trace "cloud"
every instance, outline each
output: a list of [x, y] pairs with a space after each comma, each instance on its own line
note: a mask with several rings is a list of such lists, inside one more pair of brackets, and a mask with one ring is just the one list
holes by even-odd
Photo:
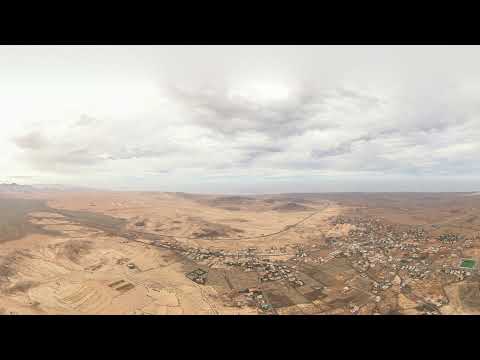
[[[480, 61], [480, 50], [456, 49], [463, 57], [441, 49], [304, 47], [232, 48], [228, 51], [217, 48], [160, 48], [116, 52], [109, 59], [107, 50], [100, 56], [92, 49], [87, 52], [92, 65], [88, 72], [78, 73], [61, 61], [49, 70], [51, 81], [44, 91], [28, 86], [30, 79], [17, 70], [17, 82], [10, 81], [10, 88], [0, 85], [0, 93], [9, 99], [7, 110], [1, 109], [3, 117], [18, 119], [18, 125], [5, 130], [1, 143], [10, 159], [2, 159], [2, 168], [14, 163], [16, 173], [26, 173], [78, 176], [95, 182], [116, 177], [120, 182], [132, 176], [155, 184], [159, 181], [202, 183], [206, 178], [225, 179], [225, 187], [235, 179], [249, 188], [266, 179], [273, 181], [312, 181], [315, 175], [337, 179], [386, 176], [393, 178], [427, 176], [480, 175], [480, 167], [476, 160], [479, 152], [480, 118], [478, 99], [480, 76], [475, 59]], [[77, 75], [75, 88], [64, 82], [65, 74]], [[123, 66], [101, 66], [94, 60], [102, 58], [104, 64], [113, 64], [116, 58]], [[40, 70], [30, 66], [31, 75]], [[23, 86], [14, 87], [21, 79]]]
[[89, 116], [85, 114], [82, 114], [79, 120], [78, 119], [75, 123], [76, 126], [81, 126], [79, 127], [86, 126], [90, 126], [98, 121], [96, 118]]
[[346, 154], [351, 152], [352, 150], [352, 143], [354, 142], [348, 142], [339, 145], [333, 148], [320, 150], [318, 149], [313, 149], [312, 152], [312, 156], [315, 158], [322, 158], [336, 156]]
[[[303, 146], [308, 148], [302, 150], [302, 158], [292, 158], [291, 162], [302, 163], [309, 167], [315, 167], [320, 164], [314, 161], [321, 157], [337, 155], [348, 152], [351, 148], [349, 141], [365, 140], [376, 135], [364, 130], [356, 131], [350, 126], [355, 119], [364, 117], [384, 103], [380, 98], [341, 88], [321, 91], [311, 87], [295, 88], [285, 99], [276, 99], [272, 101], [264, 101], [250, 97], [248, 93], [231, 95], [232, 91], [224, 88], [212, 88], [197, 90], [182, 90], [178, 88], [170, 89], [172, 98], [182, 106], [187, 116], [196, 124], [213, 132], [213, 137], [222, 138], [225, 146], [243, 154], [238, 163], [231, 162], [232, 167], [241, 164], [251, 166], [256, 160], [274, 155], [268, 159], [273, 161], [285, 155], [288, 157], [294, 153], [296, 148]], [[286, 163], [272, 162], [273, 166], [290, 166]]]
[[19, 147], [23, 149], [32, 150], [38, 150], [43, 148], [48, 145], [48, 141], [40, 132], [36, 131], [37, 132], [31, 132], [13, 139], [14, 143]]
[[[190, 89], [186, 90], [176, 87], [170, 87], [169, 91], [173, 99], [179, 103], [197, 124], [228, 136], [232, 136], [247, 132], [257, 132], [271, 137], [276, 136], [288, 136], [302, 131], [312, 117], [320, 113], [318, 107], [330, 94], [317, 94], [312, 90], [307, 88], [295, 90], [285, 99], [270, 101], [263, 101], [233, 92], [223, 87], [194, 90]], [[316, 125], [322, 127], [329, 125], [317, 120]]]
[[189, 168], [210, 171], [249, 169], [256, 171], [263, 169], [288, 170], [293, 174], [299, 171], [350, 172], [381, 172], [393, 174], [445, 173], [447, 168], [459, 172], [464, 164], [460, 159], [470, 159], [479, 150], [474, 146], [454, 147], [456, 138], [463, 144], [477, 127], [467, 107], [459, 110], [450, 104], [430, 102], [419, 108], [416, 101], [409, 102], [397, 97], [387, 98], [371, 93], [356, 91], [343, 87], [319, 90], [311, 87], [296, 87], [284, 98], [267, 100], [232, 91], [224, 87], [182, 90], [170, 87], [166, 99], [180, 108], [179, 122], [165, 124], [151, 120], [136, 123], [130, 119], [123, 121], [101, 121], [92, 116], [82, 115], [78, 121], [64, 127], [61, 133], [51, 134], [35, 131], [15, 138], [15, 144], [23, 150], [31, 165], [39, 169], [57, 171], [75, 171], [80, 167], [116, 167], [134, 163], [136, 171], [148, 173], [152, 168], [185, 170]]

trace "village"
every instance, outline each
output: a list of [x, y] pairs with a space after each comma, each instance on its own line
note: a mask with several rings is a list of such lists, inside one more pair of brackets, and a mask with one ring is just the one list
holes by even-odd
[[[312, 306], [308, 313], [324, 313], [381, 314], [401, 312], [403, 305], [416, 308], [411, 313], [438, 314], [452, 302], [452, 296], [447, 288], [457, 285], [468, 288], [479, 279], [477, 249], [480, 243], [480, 231], [466, 231], [462, 223], [443, 222], [438, 218], [429, 223], [396, 222], [368, 213], [343, 211], [323, 219], [320, 226], [314, 221], [305, 221], [313, 217], [314, 212], [299, 216], [298, 226], [287, 226], [265, 237], [263, 233], [253, 242], [236, 238], [226, 239], [224, 234], [220, 236], [209, 231], [213, 222], [200, 222], [199, 229], [188, 236], [176, 236], [170, 233], [163, 234], [147, 229], [150, 222], [146, 217], [135, 217], [130, 227], [106, 230], [123, 238], [125, 242], [134, 241], [170, 250], [180, 256], [187, 265], [182, 273], [199, 288], [214, 285], [233, 298], [231, 302], [256, 307], [260, 313], [273, 313], [297, 306]], [[131, 271], [137, 271], [135, 264], [127, 264]], [[223, 283], [219, 276], [227, 280]], [[241, 278], [250, 279], [245, 282]]]
[[[150, 242], [155, 245], [174, 250], [197, 264], [200, 268], [185, 275], [199, 285], [205, 285], [208, 278], [208, 269], [232, 269], [236, 271], [256, 273], [260, 284], [278, 282], [293, 288], [299, 288], [305, 285], [305, 266], [315, 267], [321, 265], [324, 269], [335, 259], [344, 259], [358, 276], [370, 280], [370, 287], [366, 290], [370, 295], [371, 303], [379, 303], [392, 294], [391, 289], [407, 295], [416, 301], [425, 314], [438, 314], [438, 308], [448, 303], [448, 298], [440, 296], [427, 301], [431, 296], [423, 291], [421, 284], [425, 282], [447, 284], [478, 276], [476, 260], [463, 258], [463, 250], [471, 247], [479, 239], [478, 235], [469, 238], [449, 232], [433, 237], [422, 227], [395, 226], [387, 223], [378, 218], [348, 218], [340, 216], [331, 220], [332, 227], [341, 224], [353, 225], [347, 236], [323, 238], [323, 244], [306, 244], [260, 250], [254, 247], [233, 251], [187, 246], [170, 237]], [[241, 289], [246, 302], [257, 306], [261, 312], [268, 313], [273, 310], [259, 287]], [[351, 313], [359, 313], [360, 307], [354, 303], [347, 305]], [[348, 293], [350, 286], [341, 286], [342, 293]], [[329, 287], [319, 281], [324, 290]], [[326, 254], [321, 257], [318, 253]]]

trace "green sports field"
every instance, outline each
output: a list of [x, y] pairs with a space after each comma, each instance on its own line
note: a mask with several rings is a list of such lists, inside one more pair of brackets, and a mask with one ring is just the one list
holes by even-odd
[[465, 268], [473, 269], [475, 267], [476, 263], [474, 260], [470, 259], [465, 259], [461, 261], [460, 267]]

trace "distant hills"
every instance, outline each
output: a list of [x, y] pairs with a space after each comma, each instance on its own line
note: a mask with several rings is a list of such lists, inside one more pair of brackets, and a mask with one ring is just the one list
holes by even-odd
[[0, 192], [30, 192], [35, 191], [35, 187], [28, 185], [22, 185], [14, 183], [0, 183]]
[[94, 190], [94, 189], [86, 187], [74, 186], [70, 185], [54, 184], [34, 184], [36, 185], [32, 185], [36, 190], [51, 191], [90, 191]]
[[27, 185], [23, 185], [15, 183], [0, 183], [0, 192], [8, 192], [25, 193], [39, 191], [86, 191], [93, 190], [89, 188], [73, 186], [56, 184], [43, 184]]
[[313, 208], [296, 203], [292, 202], [288, 202], [288, 203], [277, 206], [273, 208], [273, 210], [278, 211], [310, 211], [314, 210]]
[[467, 196], [480, 196], [480, 192], [477, 192], [473, 193], [467, 194]]

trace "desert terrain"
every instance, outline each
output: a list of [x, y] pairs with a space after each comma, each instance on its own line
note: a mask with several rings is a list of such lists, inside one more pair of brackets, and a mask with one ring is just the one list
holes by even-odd
[[473, 193], [375, 193], [289, 194], [249, 196], [187, 194], [183, 193], [35, 190], [17, 188], [0, 192], [0, 314], [225, 314], [229, 315], [278, 314], [480, 314], [480, 294], [478, 264], [480, 253], [480, 195]]

